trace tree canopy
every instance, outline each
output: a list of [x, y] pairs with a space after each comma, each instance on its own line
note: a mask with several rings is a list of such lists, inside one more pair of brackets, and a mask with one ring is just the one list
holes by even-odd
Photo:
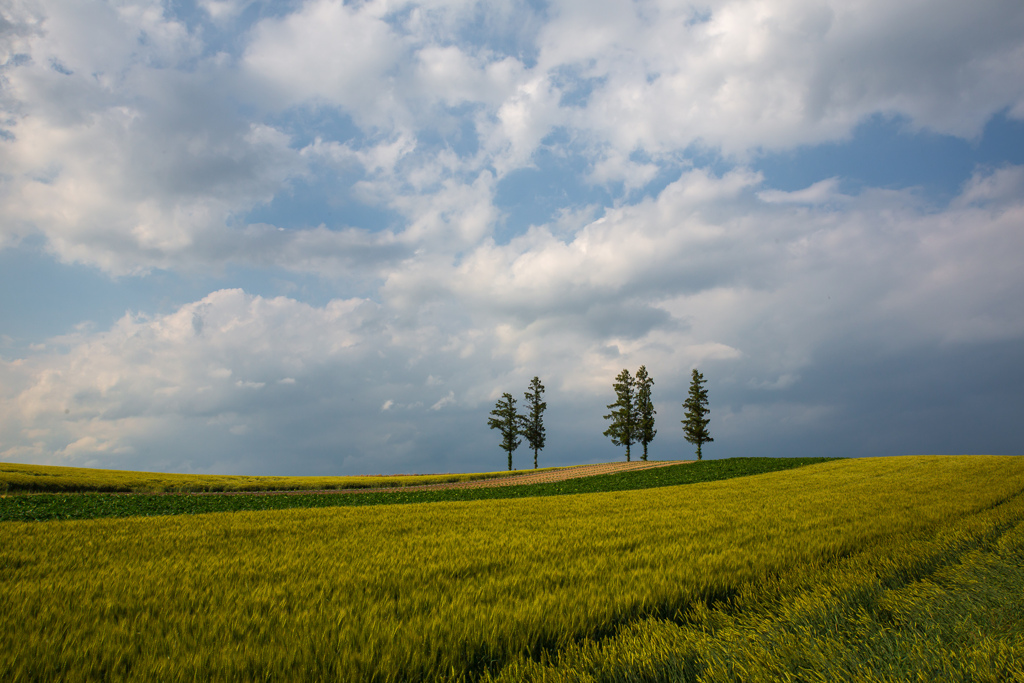
[[685, 418], [682, 422], [685, 439], [689, 442], [696, 445], [698, 461], [702, 459], [702, 444], [714, 441], [707, 428], [710, 420], [707, 416], [710, 412], [708, 406], [708, 392], [704, 385], [705, 381], [703, 376], [697, 369], [693, 369], [688, 399], [682, 404], [685, 409]]
[[654, 438], [657, 432], [654, 427], [656, 413], [652, 400], [652, 388], [655, 381], [648, 374], [646, 367], [642, 365], [637, 371], [635, 376], [636, 396], [637, 430], [637, 442], [643, 445], [642, 461], [648, 461], [648, 445]]
[[523, 418], [516, 411], [516, 401], [511, 394], [505, 392], [496, 404], [494, 409], [490, 413], [491, 417], [488, 421], [490, 429], [499, 429], [502, 436], [501, 447], [508, 455], [508, 469], [512, 471], [512, 455], [521, 442], [519, 435], [523, 433]]
[[548, 405], [541, 400], [546, 388], [540, 382], [539, 377], [535, 376], [531, 381], [529, 389], [524, 395], [524, 405], [527, 413], [523, 416], [524, 421], [523, 434], [527, 440], [530, 448], [534, 451], [534, 470], [538, 465], [538, 451], [544, 448], [546, 434], [543, 422], [543, 414]]
[[604, 417], [612, 422], [603, 434], [609, 437], [615, 446], [625, 446], [627, 463], [630, 459], [631, 445], [636, 442], [638, 433], [638, 424], [635, 400], [635, 380], [627, 369], [623, 369], [615, 379], [613, 386], [617, 399], [614, 403], [606, 406], [612, 412]]

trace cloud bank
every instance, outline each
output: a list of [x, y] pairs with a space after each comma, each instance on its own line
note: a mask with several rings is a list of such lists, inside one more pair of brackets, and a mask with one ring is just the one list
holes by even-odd
[[[534, 374], [549, 387], [551, 456], [565, 463], [618, 457], [600, 435], [611, 379], [622, 367], [651, 369], [661, 427], [654, 457], [683, 457], [690, 451], [676, 428], [689, 367], [700, 366], [710, 378], [717, 455], [886, 453], [976, 449], [978, 443], [948, 427], [958, 411], [986, 428], [986, 450], [1020, 451], [1006, 413], [1022, 402], [1010, 392], [1024, 334], [1024, 281], [1017, 266], [1024, 249], [1024, 166], [1011, 162], [977, 166], [952, 200], [933, 197], [912, 183], [847, 189], [841, 176], [820, 177], [804, 188], [775, 188], [758, 169], [759, 158], [854, 140], [866, 120], [896, 121], [905, 131], [977, 142], [993, 118], [1024, 119], [1024, 9], [1005, 2], [838, 3], [725, 1], [697, 5], [668, 2], [333, 2], [318, 0], [290, 5], [206, 2], [190, 13], [160, 2], [14, 2], [1, 12], [0, 41], [0, 249], [40, 248], [58, 263], [87, 267], [125, 284], [166, 272], [187, 280], [214, 273], [228, 281], [203, 297], [127, 314], [114, 324], [68, 326], [67, 334], [0, 352], [0, 459], [169, 470], [303, 473], [493, 469], [501, 464], [485, 415], [504, 390], [519, 395]], [[238, 268], [260, 279], [315, 277], [331, 294], [320, 302], [293, 291], [265, 297], [229, 281]]]

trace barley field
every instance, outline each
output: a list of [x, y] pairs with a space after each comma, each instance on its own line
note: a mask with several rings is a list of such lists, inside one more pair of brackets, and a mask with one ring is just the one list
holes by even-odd
[[0, 524], [0, 681], [63, 680], [615, 681], [1024, 680], [1024, 459], [992, 456], [919, 457], [837, 461], [724, 481], [643, 490], [520, 499]]
[[[4, 463], [0, 463], [0, 493], [43, 492], [240, 492], [302, 490], [326, 490], [395, 487], [448, 483], [504, 477], [523, 473], [506, 471], [464, 474], [402, 475], [330, 477], [305, 476], [299, 477], [175, 474]], [[543, 468], [539, 471], [561, 468]]]

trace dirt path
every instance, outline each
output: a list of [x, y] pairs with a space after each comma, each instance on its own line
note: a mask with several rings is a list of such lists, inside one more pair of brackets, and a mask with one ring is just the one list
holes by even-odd
[[496, 479], [480, 480], [428, 486], [423, 488], [475, 488], [517, 485], [554, 482], [591, 476], [617, 473], [627, 471], [637, 471], [686, 463], [692, 461], [636, 461], [628, 463], [609, 463], [574, 466], [556, 470], [533, 473], [529, 472]]
[[398, 487], [382, 487], [343, 489], [242, 492], [210, 492], [196, 493], [191, 495], [295, 495], [318, 494], [349, 494], [406, 491], [420, 491], [462, 488], [477, 488], [520, 485], [555, 482], [592, 476], [630, 471], [635, 471], [690, 463], [695, 461], [641, 461], [573, 466], [560, 469], [535, 472], [527, 470], [522, 473], [504, 477], [469, 481]]

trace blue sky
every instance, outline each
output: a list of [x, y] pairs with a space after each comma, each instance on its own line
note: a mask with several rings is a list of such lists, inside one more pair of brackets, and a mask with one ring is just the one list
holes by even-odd
[[602, 462], [623, 456], [601, 433], [614, 375], [645, 364], [654, 378], [659, 433], [650, 451], [658, 459], [689, 457], [679, 424], [690, 368], [701, 368], [710, 383], [713, 443], [706, 456], [1021, 453], [1024, 395], [1024, 7], [1012, 2], [863, 2], [722, 0], [714, 2], [319, 1], [73, 2], [19, 0], [0, 8], [0, 454], [5, 461], [170, 471], [266, 474], [384, 473], [501, 469], [504, 459], [486, 415], [503, 391], [520, 397], [535, 374], [547, 385], [549, 439], [542, 464]]

